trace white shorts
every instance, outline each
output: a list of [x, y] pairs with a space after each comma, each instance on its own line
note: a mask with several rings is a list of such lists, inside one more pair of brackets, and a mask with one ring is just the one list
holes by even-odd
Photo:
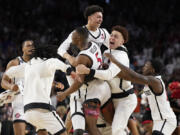
[[76, 96], [71, 96], [70, 101], [70, 107], [71, 117], [73, 128], [74, 130], [79, 129], [85, 130], [85, 120], [84, 113], [82, 109], [82, 104], [84, 100], [82, 99], [84, 98], [80, 98]]
[[109, 84], [105, 81], [96, 79], [91, 82], [89, 84], [87, 88], [87, 92], [85, 98], [86, 96], [85, 100], [91, 99], [95, 99], [95, 98], [100, 100], [101, 104], [102, 107], [108, 100], [109, 100], [111, 96], [111, 92]]
[[16, 94], [12, 103], [13, 113], [13, 122], [25, 122], [24, 111], [23, 98], [24, 97], [20, 94], [17, 95]]
[[115, 112], [112, 124], [112, 134], [115, 135], [126, 135], [125, 129], [126, 129], [128, 122], [129, 118], [133, 112], [137, 105], [137, 98], [135, 94], [131, 94], [127, 97], [123, 98], [113, 99], [114, 106], [115, 108]]
[[154, 120], [153, 123], [153, 132], [154, 130], [162, 132], [164, 135], [171, 135], [177, 126], [177, 122], [176, 118], [171, 118], [173, 119], [158, 120]]
[[36, 127], [36, 131], [43, 130], [45, 130], [52, 134], [57, 134], [55, 133], [59, 134], [62, 133], [66, 130], [64, 124], [64, 123], [61, 119], [57, 114], [56, 111], [54, 111], [50, 112], [49, 110], [41, 109], [32, 109], [25, 112], [25, 117], [26, 121]]

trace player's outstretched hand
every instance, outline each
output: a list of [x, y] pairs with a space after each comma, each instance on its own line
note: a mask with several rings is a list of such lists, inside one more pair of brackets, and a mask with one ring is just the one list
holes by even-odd
[[108, 58], [109, 58], [111, 62], [116, 63], [117, 63], [117, 61], [112, 54], [108, 53], [103, 54]]
[[85, 66], [86, 65], [80, 64], [76, 67], [76, 73], [81, 74], [89, 74], [90, 70], [90, 69]]
[[61, 102], [62, 101], [66, 98], [66, 93], [64, 92], [57, 92], [57, 100]]

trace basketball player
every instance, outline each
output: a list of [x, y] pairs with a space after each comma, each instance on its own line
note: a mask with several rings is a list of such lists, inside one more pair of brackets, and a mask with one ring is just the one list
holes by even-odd
[[[100, 6], [96, 5], [91, 5], [86, 8], [84, 12], [84, 16], [87, 20], [87, 24], [85, 26], [81, 26], [88, 30], [89, 35], [88, 40], [88, 41], [92, 41], [98, 44], [98, 45], [101, 49], [101, 52], [103, 52], [105, 48], [107, 48], [109, 45], [109, 34], [106, 29], [100, 27], [103, 20], [103, 10]], [[66, 40], [62, 43], [58, 49], [58, 54], [69, 61], [72, 66], [75, 59], [75, 58], [68, 53], [67, 52], [68, 48], [69, 48], [72, 41], [72, 33], [74, 32], [71, 32]], [[103, 119], [105, 118], [101, 118], [98, 120], [98, 124], [107, 126], [109, 132], [107, 132], [107, 129], [104, 133], [101, 127], [99, 128], [102, 130], [102, 134], [107, 135], [111, 135], [111, 128]], [[82, 117], [80, 116], [75, 116], [79, 114], [78, 113], [82, 114], [83, 113], [79, 110], [81, 109], [76, 109], [80, 111], [81, 112], [79, 112], [75, 114], [71, 114], [71, 117], [74, 119], [73, 117]], [[71, 96], [70, 101], [70, 105], [73, 105], [74, 99], [72, 95]], [[67, 78], [69, 83], [71, 84], [72, 81], [71, 80], [68, 76]], [[78, 101], [76, 97], [76, 102], [78, 105]], [[81, 129], [84, 127], [80, 126], [82, 127], [76, 127]], [[77, 126], [79, 125], [77, 124], [72, 124]], [[78, 122], [76, 121], [77, 122], [72, 122], [74, 123]], [[83, 118], [78, 118], [81, 119]], [[105, 108], [104, 109], [105, 111]]]
[[145, 94], [147, 97], [150, 108], [153, 121], [153, 131], [152, 135], [171, 135], [175, 129], [177, 125], [177, 122], [176, 117], [170, 106], [170, 104], [168, 100], [167, 101], [167, 96], [166, 92], [165, 85], [160, 75], [160, 73], [163, 67], [162, 63], [158, 60], [154, 60], [148, 61], [145, 64], [143, 68], [143, 75], [137, 73], [122, 64], [118, 61], [110, 54], [106, 54], [107, 57], [114, 63], [119, 67], [122, 72], [122, 73], [118, 75], [118, 76], [136, 83], [145, 85], [144, 89], [143, 90]]
[[[56, 114], [55, 108], [51, 105], [51, 101], [50, 96], [52, 84], [54, 77], [55, 71], [57, 70], [61, 70], [65, 72], [68, 68], [70, 66], [68, 66], [62, 62], [55, 58], [53, 58], [57, 48], [56, 48], [52, 46], [48, 46], [42, 45], [44, 46], [36, 47], [33, 51], [33, 58], [26, 64], [24, 64], [17, 66], [12, 67], [4, 73], [10, 78], [24, 78], [24, 97], [23, 95], [24, 103], [24, 107], [25, 117], [26, 121], [35, 126], [38, 133], [38, 135], [48, 135], [48, 132], [52, 134], [59, 135], [67, 135], [63, 122], [60, 117]], [[16, 89], [17, 91], [18, 87], [16, 84]], [[13, 87], [11, 87], [14, 91]]]
[[[98, 28], [100, 27], [103, 20], [103, 10], [100, 6], [96, 5], [91, 5], [86, 8], [84, 12], [84, 16], [87, 20], [87, 24], [85, 26], [81, 26], [88, 30], [89, 36], [89, 37], [88, 41], [92, 41], [98, 44], [99, 47], [102, 47], [100, 46], [105, 45], [107, 48], [109, 45], [109, 34], [106, 29], [102, 28]], [[72, 33], [74, 32], [71, 32], [67, 39], [62, 43], [58, 49], [58, 54], [64, 58], [70, 60], [68, 61], [72, 64], [74, 59], [76, 59], [72, 57], [72, 56], [67, 53], [67, 51], [72, 41]]]
[[[26, 125], [24, 115], [23, 95], [22, 91], [17, 94], [16, 94], [12, 103], [13, 113], [13, 124], [14, 134], [17, 135], [25, 135], [25, 129]], [[20, 56], [10, 61], [7, 66], [6, 70], [8, 70], [10, 67], [20, 65], [27, 62], [31, 59], [32, 49], [34, 49], [34, 42], [31, 40], [25, 40], [22, 44], [22, 50], [23, 54], [22, 57]], [[14, 79], [14, 81], [9, 78], [4, 73], [1, 84], [4, 89], [11, 89], [15, 91], [18, 89], [17, 85], [15, 84], [22, 84], [23, 86], [24, 79], [22, 78], [18, 79]], [[22, 85], [21, 87], [23, 87]]]
[[[95, 135], [102, 135], [99, 131], [96, 126], [98, 115], [99, 117], [100, 110], [100, 106], [105, 104], [108, 99], [109, 99], [111, 94], [109, 86], [106, 82], [99, 80], [95, 79], [90, 81], [86, 81], [86, 80], [81, 83], [75, 80], [75, 82], [64, 92], [60, 92], [59, 91], [58, 96], [61, 100], [65, 99], [65, 97], [78, 90], [79, 88], [80, 93], [84, 93], [83, 98], [81, 94], [81, 98], [83, 105], [83, 110], [85, 117], [88, 130], [90, 134]], [[80, 63], [92, 68], [97, 69], [98, 69], [101, 64], [102, 58], [102, 57], [100, 49], [96, 43], [92, 42], [88, 42], [88, 32], [85, 28], [79, 27], [73, 32], [72, 37], [72, 44], [75, 44], [80, 49], [80, 53], [79, 54], [76, 58], [74, 64], [76, 65], [80, 64]], [[84, 77], [86, 76], [82, 75], [81, 74], [81, 78], [85, 79]], [[73, 109], [71, 107], [71, 114]]]
[[[127, 126], [130, 115], [132, 114], [137, 104], [137, 98], [135, 94], [134, 93], [133, 86], [130, 81], [125, 80], [122, 78], [120, 78], [116, 75], [121, 74], [121, 70], [115, 64], [111, 63], [110, 62], [108, 70], [91, 70], [83, 65], [80, 66], [76, 68], [77, 73], [84, 74], [90, 74], [90, 75], [103, 80], [107, 80], [111, 87], [112, 97], [115, 108], [115, 113], [112, 124], [112, 135], [124, 135], [126, 134], [125, 129]], [[109, 41], [110, 49], [105, 52], [111, 52], [113, 56], [114, 56], [125, 65], [129, 68], [129, 61], [127, 48], [122, 44], [127, 43], [128, 39], [128, 32], [125, 27], [119, 26], [115, 26], [112, 28], [112, 32]]]

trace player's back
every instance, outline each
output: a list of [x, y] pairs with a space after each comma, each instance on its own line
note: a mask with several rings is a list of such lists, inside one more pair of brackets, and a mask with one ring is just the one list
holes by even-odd
[[49, 103], [50, 101], [50, 94], [55, 71], [53, 71], [49, 70], [49, 64], [47, 64], [50, 60], [50, 59], [43, 61], [45, 60], [39, 59], [41, 58], [35, 59], [34, 58], [26, 65], [25, 72], [25, 82], [24, 99], [24, 104], [27, 104], [33, 102], [40, 102]]

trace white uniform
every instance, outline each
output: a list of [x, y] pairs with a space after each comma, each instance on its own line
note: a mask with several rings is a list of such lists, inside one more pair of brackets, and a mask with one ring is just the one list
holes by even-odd
[[[104, 80], [108, 80], [109, 83], [111, 87], [112, 93], [112, 97], [115, 109], [115, 112], [112, 125], [112, 134], [115, 135], [124, 135], [126, 134], [125, 129], [127, 126], [128, 120], [130, 116], [133, 112], [137, 104], [137, 98], [133, 91], [133, 86], [130, 81], [127, 81], [122, 79], [116, 76], [121, 72], [121, 70], [118, 66], [113, 63], [110, 63], [109, 68], [106, 70], [96, 70], [95, 73], [94, 77]], [[105, 52], [111, 52], [111, 53], [118, 61], [122, 63], [126, 66], [129, 67], [129, 59], [127, 54], [127, 50], [123, 45], [114, 50], [108, 50]]]
[[[23, 97], [23, 91], [20, 91], [19, 93], [14, 96], [14, 100], [12, 101], [13, 115], [13, 122], [25, 122], [24, 114], [24, 110]], [[23, 86], [24, 84], [24, 78], [14, 78], [14, 83], [16, 84], [20, 87], [25, 87]], [[27, 63], [23, 61], [22, 57], [18, 56], [20, 57], [17, 57], [19, 61], [19, 65]]]
[[166, 92], [165, 86], [163, 80], [162, 82], [161, 76], [156, 76], [156, 78], [160, 80], [163, 88], [163, 90], [161, 94], [155, 94], [153, 91], [153, 89], [146, 85], [143, 90], [144, 90], [144, 92], [147, 97], [148, 101], [151, 111], [151, 113], [153, 121], [153, 130], [159, 131], [165, 135], [171, 135], [175, 129], [177, 125], [177, 122], [176, 117], [171, 107], [170, 106]]
[[33, 58], [32, 60], [27, 63], [29, 64], [23, 64], [18, 66], [12, 67], [5, 73], [11, 78], [15, 77], [18, 78], [24, 77], [24, 98], [23, 96], [24, 102], [25, 118], [27, 122], [28, 122], [35, 126], [37, 130], [40, 130], [45, 129], [52, 134], [61, 133], [65, 131], [65, 128], [63, 122], [58, 115], [57, 115], [55, 110], [51, 104], [50, 94], [55, 72], [57, 70], [62, 70], [64, 73], [67, 69], [69, 67], [62, 62], [57, 59], [53, 58], [45, 60], [43, 60], [39, 58], [37, 59]]
[[[110, 88], [107, 82], [101, 80], [95, 79], [85, 84], [83, 84], [78, 91], [72, 94], [71, 97], [70, 105], [72, 118], [73, 128], [76, 129], [81, 129], [85, 128], [85, 124], [83, 127], [84, 121], [84, 119], [82, 119], [82, 115], [84, 115], [82, 111], [82, 103], [87, 100], [90, 99], [97, 99], [100, 101], [101, 105], [103, 105], [110, 99], [111, 93]], [[96, 43], [92, 42], [91, 41], [91, 46], [87, 49], [80, 52], [79, 55], [85, 55], [89, 57], [92, 61], [92, 65], [91, 68], [96, 69], [98, 69], [101, 64], [102, 60], [101, 50], [100, 49]], [[74, 115], [77, 114], [77, 115], [75, 118]], [[69, 78], [68, 79], [69, 81]], [[80, 122], [81, 121], [83, 122]]]
[[[88, 30], [84, 25], [83, 27], [87, 29], [89, 34], [88, 41], [89, 39], [89, 42], [93, 41], [94, 43], [95, 41], [96, 45], [97, 43], [100, 48], [103, 43], [106, 47], [109, 47], [109, 38], [110, 36], [106, 29], [102, 28], [98, 28], [96, 31], [92, 31]], [[72, 33], [75, 31], [71, 32], [66, 40], [62, 43], [58, 49], [58, 54], [61, 56], [63, 56], [67, 51], [72, 41]]]
[[[71, 95], [70, 102], [71, 114], [73, 126], [74, 129], [81, 129], [85, 130], [85, 122], [82, 110], [82, 100], [84, 101], [84, 99], [83, 99], [79, 99], [83, 97], [82, 96], [80, 96], [85, 94], [85, 91], [79, 91], [72, 94]], [[100, 48], [103, 43], [106, 47], [109, 47], [109, 38], [110, 36], [106, 29], [103, 28], [99, 28], [95, 31], [90, 31], [85, 27], [87, 26], [82, 26], [88, 30], [89, 34], [88, 40], [91, 42], [92, 41], [96, 43]], [[72, 41], [72, 33], [75, 31], [71, 32], [66, 40], [62, 43], [58, 49], [58, 54], [63, 57], [63, 56], [67, 51]], [[70, 85], [72, 84], [72, 79], [69, 77], [67, 77], [67, 79]], [[102, 119], [104, 118], [100, 118], [100, 121], [102, 124]], [[100, 133], [104, 134], [103, 132]], [[104, 123], [105, 125], [105, 120]], [[75, 96], [77, 97], [74, 97]]]

